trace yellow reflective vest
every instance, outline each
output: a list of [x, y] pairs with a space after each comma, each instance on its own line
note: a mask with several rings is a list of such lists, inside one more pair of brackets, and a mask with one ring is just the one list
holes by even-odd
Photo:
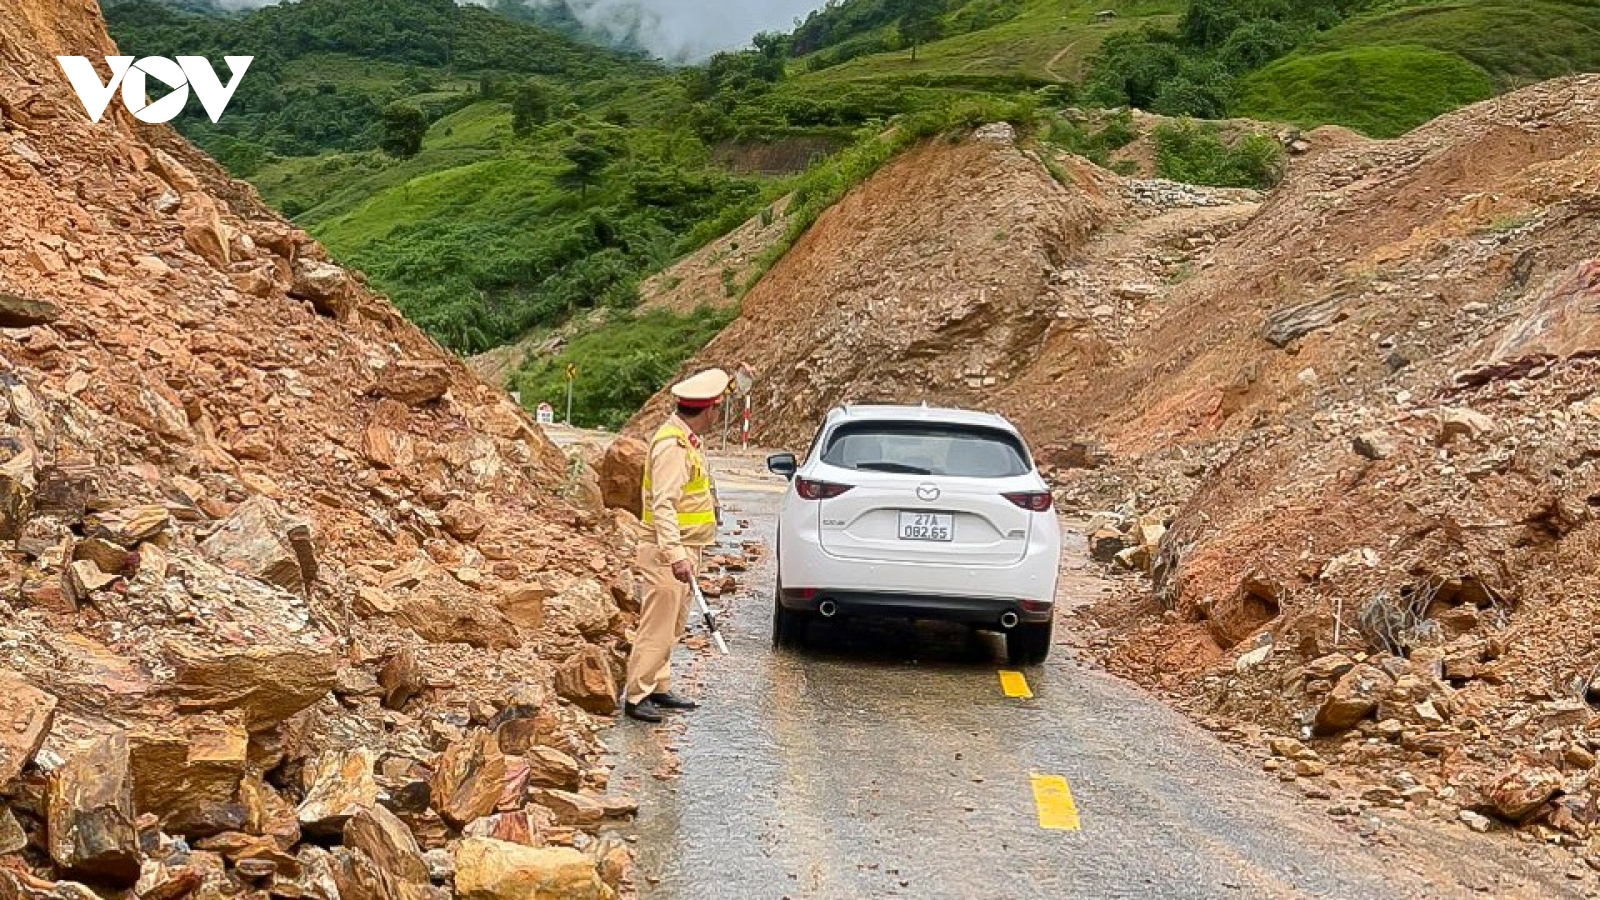
[[666, 422], [652, 439], [644, 470], [642, 489], [642, 523], [655, 533], [658, 544], [672, 556], [677, 547], [705, 547], [715, 543], [717, 524], [716, 500], [708, 467], [704, 456], [691, 439], [688, 430], [676, 416]]

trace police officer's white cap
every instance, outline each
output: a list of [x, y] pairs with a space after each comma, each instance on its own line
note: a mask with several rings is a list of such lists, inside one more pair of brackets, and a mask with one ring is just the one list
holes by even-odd
[[715, 403], [725, 395], [731, 382], [730, 374], [719, 368], [714, 368], [697, 374], [672, 386], [670, 390], [680, 405], [691, 406], [707, 406]]

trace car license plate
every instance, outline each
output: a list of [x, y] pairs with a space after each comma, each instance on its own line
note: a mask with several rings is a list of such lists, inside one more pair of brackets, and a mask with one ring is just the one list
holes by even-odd
[[902, 512], [899, 517], [899, 539], [907, 541], [950, 542], [954, 541], [954, 516], [949, 514], [939, 514]]

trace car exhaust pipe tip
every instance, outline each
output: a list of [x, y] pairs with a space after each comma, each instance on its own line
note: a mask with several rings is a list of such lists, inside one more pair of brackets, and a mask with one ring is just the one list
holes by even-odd
[[833, 618], [837, 613], [837, 607], [835, 602], [831, 600], [824, 600], [819, 604], [818, 611], [823, 618]]
[[1010, 611], [1003, 613], [1000, 619], [1000, 623], [1003, 628], [1007, 630], [1014, 629], [1019, 623], [1019, 618], [1016, 612]]

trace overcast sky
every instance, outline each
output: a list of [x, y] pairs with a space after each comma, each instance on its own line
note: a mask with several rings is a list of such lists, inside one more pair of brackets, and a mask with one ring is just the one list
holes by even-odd
[[[641, 43], [657, 56], [675, 62], [700, 60], [716, 51], [744, 46], [754, 34], [764, 30], [789, 31], [795, 19], [822, 5], [826, 0], [570, 0], [570, 5], [588, 25], [621, 38], [636, 33]], [[272, 5], [279, 0], [217, 0], [218, 4], [233, 9]], [[531, 3], [550, 3], [558, 0], [524, 0]]]

